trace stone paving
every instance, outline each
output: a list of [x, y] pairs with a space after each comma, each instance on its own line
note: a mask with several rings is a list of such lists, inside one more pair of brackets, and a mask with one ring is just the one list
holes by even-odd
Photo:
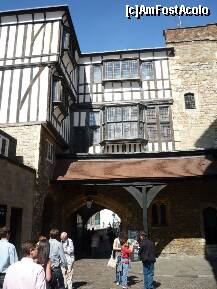
[[[164, 289], [217, 289], [217, 260], [209, 262], [200, 257], [174, 258], [176, 257], [168, 258], [163, 257], [157, 259], [154, 281], [155, 279], [155, 288]], [[107, 259], [82, 259], [75, 262], [74, 269], [74, 278], [73, 289], [116, 289], [121, 288], [114, 283], [114, 269], [107, 267]], [[142, 266], [141, 262], [133, 262], [129, 274], [129, 289], [143, 289], [143, 281]]]

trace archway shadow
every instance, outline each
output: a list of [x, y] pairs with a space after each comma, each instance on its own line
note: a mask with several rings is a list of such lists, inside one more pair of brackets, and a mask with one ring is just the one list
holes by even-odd
[[77, 289], [83, 287], [83, 286], [89, 284], [87, 282], [83, 281], [76, 281], [78, 282], [74, 282], [73, 285], [73, 289]]
[[[201, 148], [207, 149], [211, 148], [209, 154], [207, 154], [206, 158], [211, 161], [211, 164], [209, 165], [204, 173], [204, 175], [212, 175], [217, 181], [217, 149], [215, 149], [217, 142], [216, 134], [217, 130], [217, 120], [216, 118], [207, 129], [200, 137], [196, 142], [195, 145], [196, 147]], [[205, 220], [204, 218], [203, 220], [204, 238], [206, 242], [204, 255], [206, 260], [207, 260], [212, 268], [213, 274], [217, 283], [217, 243], [210, 246], [206, 235]], [[216, 201], [211, 199], [210, 202], [212, 205], [209, 207], [217, 208], [217, 203]], [[217, 225], [214, 233], [213, 231], [214, 237], [214, 239], [217, 240]], [[217, 223], [217, 216], [216, 218], [216, 225]]]

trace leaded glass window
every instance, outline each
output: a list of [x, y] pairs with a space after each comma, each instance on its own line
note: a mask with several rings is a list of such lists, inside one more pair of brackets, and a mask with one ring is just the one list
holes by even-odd
[[100, 126], [100, 112], [91, 112], [93, 111], [89, 112], [89, 126]]
[[104, 65], [104, 70], [105, 78], [108, 79], [112, 79], [113, 77], [113, 63], [111, 62], [106, 62]]
[[155, 107], [150, 107], [152, 108], [147, 108], [146, 113], [147, 122], [156, 122], [156, 111]]
[[143, 80], [147, 80], [154, 79], [154, 70], [153, 63], [151, 62], [143, 62], [141, 66], [141, 75]]
[[121, 121], [122, 119], [122, 108], [120, 107], [111, 107], [107, 108], [107, 122], [112, 122]]
[[0, 135], [0, 154], [6, 156], [8, 156], [9, 140], [6, 138]]
[[111, 140], [124, 139], [128, 139], [143, 138], [144, 136], [144, 123], [139, 121], [139, 107], [137, 106], [124, 106], [122, 107], [107, 107], [106, 112], [106, 139]]
[[130, 61], [123, 61], [122, 64], [122, 77], [125, 78], [129, 78], [131, 73], [130, 68]]
[[118, 62], [114, 62], [113, 64], [114, 68], [114, 78], [117, 79], [121, 78], [121, 63], [119, 60]]
[[194, 109], [196, 108], [195, 103], [195, 98], [193, 93], [188, 93], [184, 95], [185, 103], [185, 108], [188, 109]]
[[100, 65], [96, 65], [94, 66], [93, 67], [93, 82], [96, 83], [101, 83], [102, 74], [101, 71], [101, 67]]
[[52, 84], [52, 98], [53, 102], [61, 102], [62, 91], [62, 87], [61, 82], [59, 79], [54, 78]]
[[92, 141], [93, 145], [99, 144], [100, 142], [100, 129], [98, 126], [97, 128], [93, 128], [92, 131]]
[[160, 131], [161, 137], [163, 140], [167, 140], [171, 138], [171, 128], [170, 123], [160, 123]]
[[169, 107], [167, 106], [163, 107], [165, 106], [161, 107], [159, 107], [159, 113], [160, 121], [168, 121], [169, 117]]
[[158, 139], [158, 135], [157, 124], [147, 124], [147, 130], [148, 140], [152, 141], [156, 141]]
[[134, 121], [132, 120], [138, 120], [138, 107], [136, 106], [132, 106], [128, 107], [124, 107], [122, 108], [123, 114], [123, 120], [125, 121], [130, 120]]
[[137, 138], [138, 136], [138, 123], [136, 122], [124, 122], [123, 125], [123, 137], [124, 139]]
[[124, 60], [120, 61], [109, 61], [104, 63], [104, 79], [118, 79], [127, 78], [125, 79], [131, 78], [135, 78], [139, 77], [139, 64], [138, 60]]

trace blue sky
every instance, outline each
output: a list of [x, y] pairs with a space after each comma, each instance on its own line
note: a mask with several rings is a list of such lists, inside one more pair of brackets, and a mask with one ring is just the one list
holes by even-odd
[[125, 16], [125, 5], [133, 6], [138, 5], [153, 6], [157, 4], [168, 7], [178, 5], [196, 6], [200, 5], [209, 7], [211, 14], [210, 16], [201, 16], [181, 17], [182, 26], [186, 26], [203, 25], [209, 23], [217, 23], [217, 0], [129, 0], [19, 0], [0, 0], [0, 10], [10, 10], [24, 8], [38, 7], [67, 4], [69, 6], [71, 15], [80, 46], [82, 52], [90, 52], [138, 48], [161, 47], [165, 45], [163, 35], [164, 29], [177, 27], [179, 18], [172, 16], [149, 16], [143, 17], [139, 20], [135, 19], [128, 20]]

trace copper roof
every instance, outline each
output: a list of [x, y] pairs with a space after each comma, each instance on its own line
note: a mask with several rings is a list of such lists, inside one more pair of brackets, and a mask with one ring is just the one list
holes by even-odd
[[204, 156], [197, 157], [160, 158], [162, 159], [84, 159], [86, 160], [61, 159], [57, 160], [56, 167], [54, 173], [54, 179], [59, 181], [64, 180], [84, 181], [91, 180], [109, 180], [144, 179], [154, 179], [190, 177], [208, 175], [217, 175], [217, 161], [213, 160], [211, 156], [208, 158]]

